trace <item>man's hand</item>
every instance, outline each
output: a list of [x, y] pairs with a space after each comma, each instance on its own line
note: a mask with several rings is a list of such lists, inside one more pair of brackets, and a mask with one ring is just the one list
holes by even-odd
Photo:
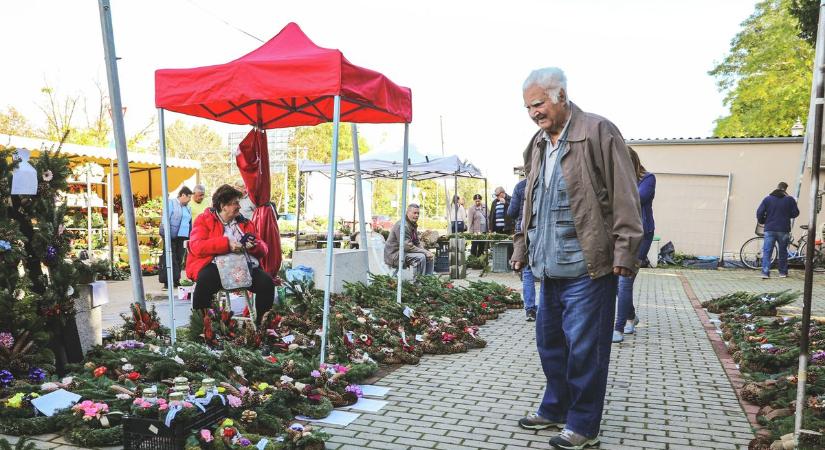
[[230, 251], [233, 253], [238, 253], [242, 252], [243, 248], [243, 246], [238, 242], [230, 239], [229, 243], [230, 247]]
[[427, 251], [425, 254], [427, 260], [433, 260], [434, 258], [434, 254], [431, 252]]
[[633, 276], [633, 272], [629, 269], [624, 267], [619, 266], [615, 266], [613, 269], [614, 276], [615, 275], [627, 277], [631, 277]]
[[513, 267], [514, 271], [518, 271], [522, 269], [522, 263], [518, 261], [514, 261], [516, 262], [513, 262]]

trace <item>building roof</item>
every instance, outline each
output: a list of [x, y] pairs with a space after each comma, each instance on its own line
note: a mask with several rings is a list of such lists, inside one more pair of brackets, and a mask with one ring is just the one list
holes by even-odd
[[661, 138], [627, 139], [624, 141], [629, 145], [682, 145], [689, 144], [693, 145], [712, 144], [745, 144], [794, 143], [802, 144], [804, 139], [802, 136], [765, 136], [763, 137], [715, 137]]

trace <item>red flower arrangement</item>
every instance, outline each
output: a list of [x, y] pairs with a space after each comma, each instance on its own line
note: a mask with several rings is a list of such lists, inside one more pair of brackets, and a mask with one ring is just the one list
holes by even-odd
[[108, 370], [107, 367], [103, 366], [99, 366], [93, 370], [93, 373], [94, 377], [98, 378], [106, 374]]

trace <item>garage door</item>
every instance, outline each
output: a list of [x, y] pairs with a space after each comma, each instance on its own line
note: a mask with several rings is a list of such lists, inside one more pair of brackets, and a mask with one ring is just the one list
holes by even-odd
[[672, 240], [677, 252], [699, 256], [718, 256], [722, 238], [728, 180], [728, 176], [689, 174], [656, 173], [657, 180], [656, 193], [653, 206], [656, 225], [656, 235], [662, 237], [661, 245]]

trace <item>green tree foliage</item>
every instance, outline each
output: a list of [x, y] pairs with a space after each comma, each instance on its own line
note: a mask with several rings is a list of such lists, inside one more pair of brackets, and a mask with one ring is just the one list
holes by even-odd
[[[291, 151], [299, 151], [301, 155], [306, 150], [307, 159], [314, 161], [325, 163], [331, 163], [331, 148], [333, 127], [333, 123], [325, 123], [312, 127], [301, 127], [296, 129], [292, 138], [289, 143], [289, 147]], [[352, 158], [353, 154], [352, 137], [351, 128], [350, 124], [342, 124], [339, 128], [339, 136], [338, 159], [339, 161]], [[369, 151], [369, 147], [363, 137], [359, 137], [359, 151], [362, 156]]]
[[742, 29], [732, 41], [729, 55], [708, 74], [716, 77], [719, 90], [726, 93], [724, 104], [730, 108], [730, 115], [716, 119], [715, 136], [753, 136], [788, 135], [791, 127], [798, 118], [806, 120], [809, 101], [814, 50], [808, 42], [798, 36], [799, 23], [789, 10], [792, 0], [763, 0], [756, 5], [756, 10], [742, 25]]
[[34, 130], [28, 119], [13, 107], [8, 105], [6, 112], [0, 112], [0, 133], [4, 134], [28, 137], [34, 136]]
[[804, 38], [811, 46], [815, 45], [817, 32], [820, 0], [793, 0], [789, 9], [791, 13], [799, 22], [799, 37]]

